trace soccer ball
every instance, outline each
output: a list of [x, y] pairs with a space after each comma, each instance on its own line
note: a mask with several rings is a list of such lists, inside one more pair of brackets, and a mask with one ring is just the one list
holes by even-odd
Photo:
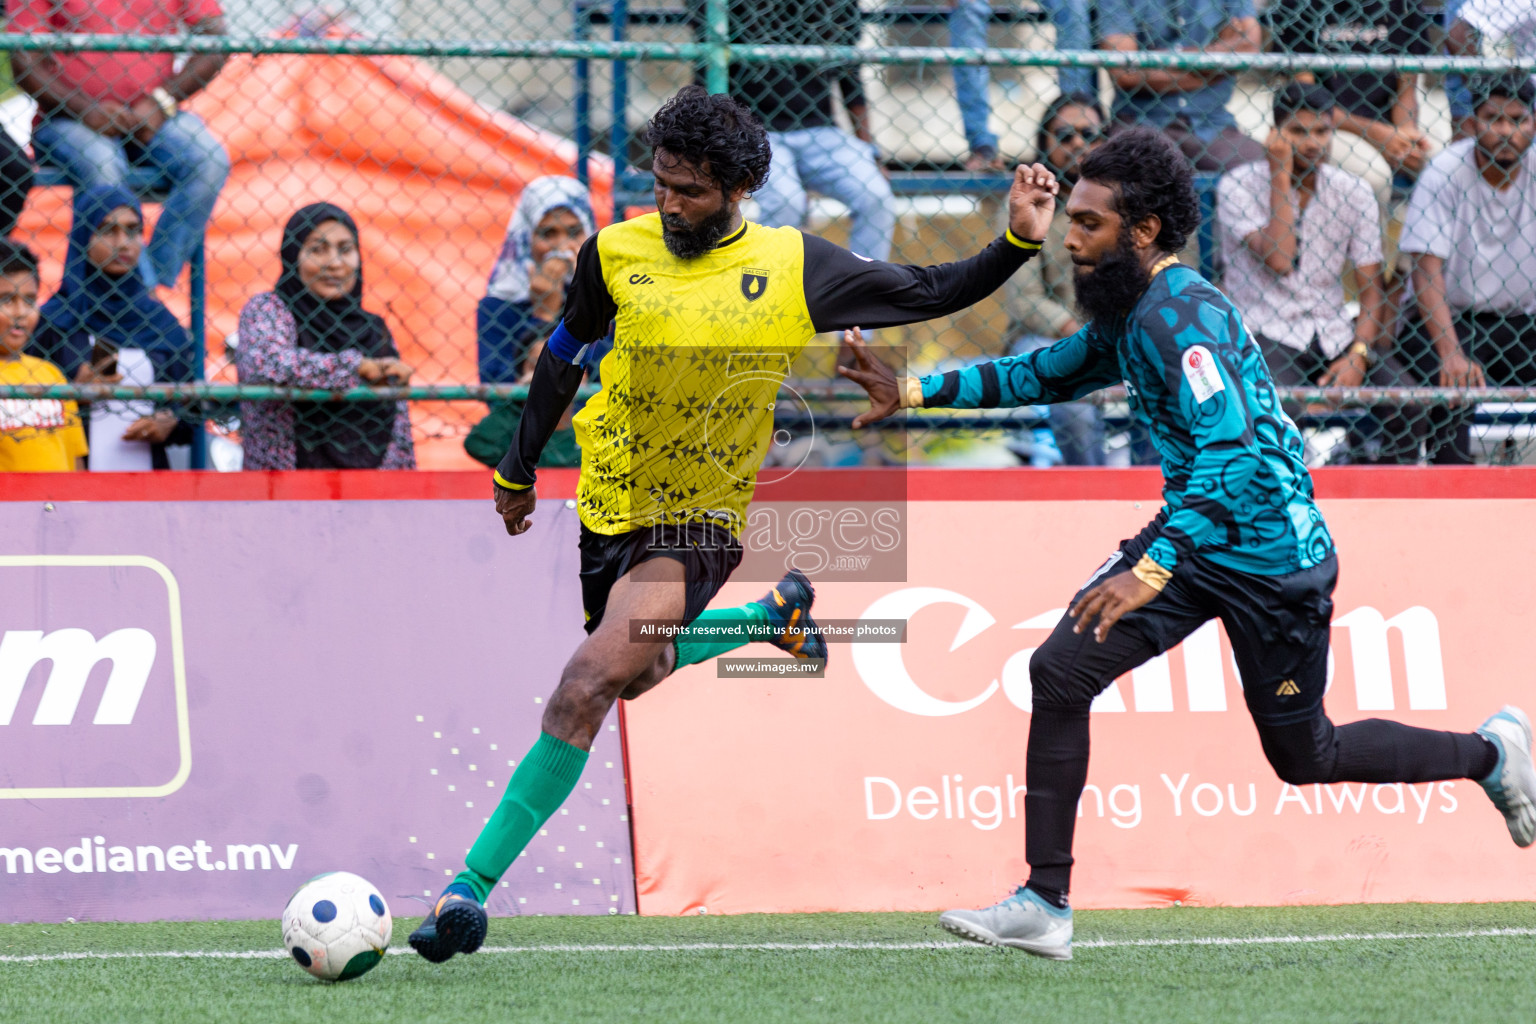
[[284, 944], [295, 961], [315, 977], [327, 981], [343, 981], [358, 977], [373, 968], [383, 957], [391, 936], [392, 922], [385, 900], [374, 886], [360, 876], [349, 872], [328, 872], [309, 880], [291, 897], [283, 913], [281, 923]]

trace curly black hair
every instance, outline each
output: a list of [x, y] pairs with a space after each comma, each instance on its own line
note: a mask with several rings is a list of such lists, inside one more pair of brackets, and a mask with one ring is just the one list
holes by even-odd
[[753, 112], [726, 95], [709, 93], [702, 86], [690, 85], [680, 90], [654, 114], [643, 134], [643, 140], [652, 150], [663, 149], [709, 174], [727, 195], [738, 188], [756, 191], [766, 182], [771, 160], [770, 144], [763, 124]]
[[27, 273], [34, 278], [38, 278], [38, 260], [32, 250], [25, 245], [6, 238], [0, 238], [0, 275]]
[[1162, 225], [1154, 243], [1165, 252], [1176, 253], [1182, 250], [1200, 223], [1200, 208], [1193, 182], [1193, 167], [1174, 143], [1158, 130], [1143, 126], [1130, 128], [1114, 134], [1106, 143], [1084, 156], [1080, 173], [1081, 179], [1109, 187], [1115, 192], [1114, 208], [1127, 228], [1150, 216], [1158, 217]]

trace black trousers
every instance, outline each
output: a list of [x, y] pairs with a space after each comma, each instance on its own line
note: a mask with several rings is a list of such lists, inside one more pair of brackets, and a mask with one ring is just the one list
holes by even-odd
[[[1417, 464], [1421, 443], [1430, 431], [1425, 409], [1415, 406], [1381, 405], [1371, 408], [1369, 418], [1350, 429], [1346, 442], [1349, 462], [1353, 464]], [[1315, 336], [1309, 348], [1297, 350], [1257, 333], [1256, 338], [1275, 383], [1284, 387], [1316, 386], [1331, 364]], [[1366, 387], [1412, 387], [1416, 382], [1405, 366], [1390, 354], [1378, 359], [1369, 369], [1363, 382]], [[1303, 411], [1301, 403], [1287, 402], [1284, 408], [1293, 418]]]
[[[1536, 316], [1522, 313], [1477, 312], [1469, 309], [1454, 316], [1454, 330], [1466, 356], [1483, 366], [1489, 387], [1536, 387]], [[1426, 411], [1426, 455], [1436, 464], [1471, 464], [1474, 460], [1471, 444], [1471, 409], [1464, 407], [1430, 406]], [[1439, 386], [1440, 360], [1416, 311], [1404, 324], [1398, 351], [1411, 376], [1424, 386]]]
[[8, 237], [14, 229], [34, 180], [34, 170], [31, 162], [25, 153], [5, 131], [0, 130], [0, 237]]
[[[1322, 709], [1337, 560], [1331, 555], [1314, 568], [1283, 576], [1263, 576], [1227, 569], [1197, 555], [1179, 569], [1157, 599], [1122, 618], [1100, 644], [1089, 629], [1074, 634], [1075, 620], [1065, 616], [1030, 661], [1033, 701], [1026, 766], [1026, 858], [1031, 866], [1030, 887], [1060, 900], [1069, 891], [1076, 812], [1088, 772], [1090, 702], [1119, 676], [1172, 647], [1210, 619], [1219, 618], [1225, 626], [1264, 754], [1282, 780], [1297, 785], [1338, 782], [1405, 783], [1485, 777], [1495, 768], [1496, 750], [1478, 735], [1420, 729], [1377, 718], [1335, 727]], [[1130, 568], [1142, 553], [1139, 541], [1131, 541], [1080, 591]]]

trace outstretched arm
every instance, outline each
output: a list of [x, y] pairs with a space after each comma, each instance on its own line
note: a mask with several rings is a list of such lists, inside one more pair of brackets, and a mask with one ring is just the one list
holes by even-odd
[[815, 236], [805, 235], [804, 287], [808, 310], [817, 332], [862, 328], [871, 329], [918, 322], [964, 309], [997, 289], [1009, 276], [1038, 251], [1051, 222], [1058, 188], [1055, 178], [1041, 165], [1017, 167], [1009, 196], [1010, 224], [1007, 233], [971, 258], [926, 268], [869, 260]]
[[1121, 379], [1113, 350], [1098, 337], [1092, 324], [1046, 348], [936, 375], [900, 378], [868, 350], [857, 327], [844, 336], [855, 356], [857, 367], [838, 367], [838, 373], [863, 387], [870, 397], [871, 408], [851, 423], [856, 429], [888, 417], [903, 408], [997, 408], [1073, 401]]

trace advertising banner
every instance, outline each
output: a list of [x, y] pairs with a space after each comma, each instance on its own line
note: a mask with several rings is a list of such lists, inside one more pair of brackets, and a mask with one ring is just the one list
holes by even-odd
[[[7, 539], [0, 562], [0, 921], [278, 918], [291, 891], [312, 875], [338, 869], [359, 873], [381, 888], [396, 915], [424, 913], [409, 897], [433, 897], [454, 872], [538, 731], [544, 701], [581, 636], [575, 513], [559, 500], [541, 504], [536, 533], [511, 541], [486, 501], [12, 501], [0, 503], [0, 530]], [[582, 782], [490, 898], [495, 914], [633, 912], [634, 893], [618, 714], [601, 731]]]
[[[908, 507], [907, 582], [838, 582], [818, 590], [817, 618], [909, 620], [905, 644], [833, 645], [824, 678], [723, 678], [716, 664], [693, 666], [626, 709], [641, 912], [654, 914], [778, 911], [930, 910], [991, 904], [1025, 879], [1023, 806], [1030, 697], [1028, 662], [1081, 584], [1157, 510], [1154, 481], [1125, 489], [1150, 500], [913, 500]], [[1536, 852], [1514, 847], [1501, 817], [1475, 782], [1291, 787], [1280, 782], [1263, 758], [1221, 626], [1211, 623], [1174, 650], [1118, 680], [1093, 706], [1091, 766], [1078, 820], [1073, 900], [1078, 907], [1536, 899]], [[1436, 729], [1470, 730], [1506, 701], [1536, 710], [1531, 603], [1522, 599], [1536, 500], [1323, 500], [1340, 553], [1328, 711], [1337, 723], [1378, 716]], [[760, 596], [760, 584], [732, 583], [718, 601], [726, 605]]]
[[[511, 541], [486, 507], [483, 475], [355, 473], [10, 477], [0, 514], [0, 848], [0, 920], [274, 917], [302, 880], [333, 868], [363, 873], [406, 915], [451, 875], [538, 729], [543, 702], [581, 636], [572, 474], [549, 473], [533, 532]], [[820, 490], [753, 504], [781, 539], [753, 556], [819, 560], [817, 618], [853, 624], [906, 623], [901, 642], [833, 643], [824, 676], [766, 675], [741, 666], [779, 653], [760, 643], [682, 672], [624, 709], [637, 850], [632, 864], [619, 714], [605, 724], [582, 782], [490, 899], [493, 914], [633, 912], [650, 913], [918, 909], [987, 904], [1024, 878], [1022, 808], [1030, 698], [1027, 661], [1078, 586], [1156, 510], [1156, 473], [936, 473], [914, 473], [891, 532], [803, 512]], [[1286, 787], [1264, 762], [1219, 625], [1118, 681], [1095, 703], [1089, 785], [1080, 807], [1074, 901], [1078, 907], [1536, 899], [1532, 852], [1518, 850], [1476, 784]], [[1516, 598], [1536, 503], [1530, 474], [1410, 470], [1317, 475], [1341, 558], [1328, 711], [1339, 722], [1380, 715], [1431, 728], [1469, 730], [1504, 702], [1536, 706], [1527, 648], [1532, 611]], [[859, 538], [903, 552], [904, 576], [857, 580]], [[723, 590], [716, 607], [760, 597], [766, 566]], [[887, 495], [868, 489], [867, 524], [882, 524]]]

